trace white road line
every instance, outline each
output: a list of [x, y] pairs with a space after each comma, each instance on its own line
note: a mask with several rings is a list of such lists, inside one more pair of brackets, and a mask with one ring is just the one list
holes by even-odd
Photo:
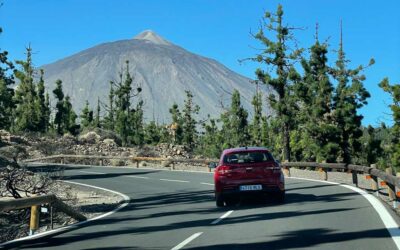
[[171, 249], [172, 250], [178, 250], [182, 248], [189, 243], [201, 235], [204, 232], [199, 232], [197, 233], [196, 233], [191, 236], [176, 246]]
[[130, 176], [123, 176], [126, 177], [134, 178], [143, 179], [149, 179], [149, 177], [136, 176], [132, 176], [128, 175]]
[[107, 174], [105, 173], [99, 172], [85, 171], [79, 171], [79, 172], [91, 174]]
[[328, 181], [316, 180], [304, 178], [292, 177], [287, 178], [295, 179], [327, 183], [344, 187], [352, 190], [358, 193], [364, 197], [372, 206], [376, 211], [390, 234], [394, 242], [398, 249], [400, 249], [400, 231], [399, 226], [387, 210], [386, 208], [378, 198], [357, 187], [352, 186]]
[[189, 183], [189, 181], [178, 180], [166, 179], [160, 179], [158, 180], [165, 181], [174, 182]]
[[214, 186], [214, 184], [210, 183], [206, 183], [202, 182], [199, 184], [206, 185]]
[[234, 210], [231, 210], [229, 211], [224, 214], [219, 218], [215, 220], [210, 224], [214, 225], [217, 224], [223, 219], [229, 216]]

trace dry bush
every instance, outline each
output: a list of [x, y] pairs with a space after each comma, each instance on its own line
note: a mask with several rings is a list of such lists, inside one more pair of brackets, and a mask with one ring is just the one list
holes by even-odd
[[65, 139], [61, 139], [63, 140], [52, 141], [48, 140], [39, 142], [33, 146], [34, 150], [37, 150], [43, 154], [47, 156], [51, 155], [64, 154], [68, 155], [69, 154], [74, 154], [74, 152], [72, 149], [72, 145], [76, 144], [75, 143], [74, 141]]
[[150, 147], [146, 145], [144, 145], [139, 148], [138, 149], [137, 156], [140, 157], [159, 157], [159, 153], [155, 151], [154, 147]]
[[110, 162], [111, 165], [114, 166], [125, 166], [126, 164], [124, 160], [118, 159], [111, 159]]
[[9, 146], [1, 147], [0, 150], [0, 156], [7, 159], [8, 160], [16, 163], [18, 160], [22, 159], [26, 159], [28, 156], [28, 154], [25, 148], [21, 146], [16, 145], [14, 146]]
[[18, 164], [12, 164], [0, 170], [0, 197], [12, 197], [16, 199], [24, 197], [30, 197], [34, 195], [41, 195], [46, 194], [51, 192], [54, 181], [51, 177], [56, 173], [49, 173], [44, 175], [40, 174], [36, 174], [28, 170], [27, 168], [19, 166]]
[[[27, 168], [19, 165], [15, 162], [8, 162], [7, 166], [0, 168], [0, 197], [11, 197], [16, 199], [26, 197], [31, 197], [35, 195], [41, 195], [53, 193], [56, 194], [61, 194], [69, 198], [68, 200], [73, 201], [73, 195], [69, 194], [67, 190], [60, 189], [60, 186], [56, 179], [63, 175], [63, 170], [51, 168], [52, 171], [46, 172], [46, 168], [42, 168], [43, 172], [40, 174], [34, 173]], [[29, 231], [28, 224], [29, 226], [30, 208], [25, 209], [15, 210], [0, 213], [0, 242], [3, 242], [22, 237], [27, 235]]]
[[122, 142], [121, 138], [113, 131], [100, 128], [93, 128], [89, 130], [85, 130], [80, 134], [84, 134], [90, 131], [92, 131], [99, 135], [101, 140], [110, 139], [114, 140], [115, 143], [119, 146], [121, 146]]
[[101, 138], [96, 132], [91, 131], [85, 134], [81, 134], [83, 135], [79, 136], [79, 141], [83, 143], [91, 144], [95, 144], [99, 142]]

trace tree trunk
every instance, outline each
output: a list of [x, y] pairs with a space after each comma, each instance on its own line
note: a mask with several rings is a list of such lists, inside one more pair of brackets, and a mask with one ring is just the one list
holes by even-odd
[[290, 146], [290, 133], [288, 121], [284, 123], [283, 134], [283, 145], [284, 161], [286, 161], [290, 162], [290, 157], [291, 153]]

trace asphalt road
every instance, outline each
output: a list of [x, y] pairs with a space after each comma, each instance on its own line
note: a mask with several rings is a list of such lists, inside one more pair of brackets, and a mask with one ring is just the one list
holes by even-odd
[[398, 249], [388, 231], [375, 210], [364, 197], [346, 188], [331, 184], [293, 179], [286, 179], [287, 196], [284, 204], [269, 202], [264, 203], [251, 200], [244, 200], [236, 206], [221, 208], [216, 208], [213, 196], [212, 174], [202, 173], [104, 167], [71, 167], [65, 170], [65, 179], [110, 189], [126, 194], [131, 200], [125, 208], [107, 217], [83, 225], [79, 228], [48, 237], [29, 241], [19, 244], [16, 249], [177, 249], [330, 249]]

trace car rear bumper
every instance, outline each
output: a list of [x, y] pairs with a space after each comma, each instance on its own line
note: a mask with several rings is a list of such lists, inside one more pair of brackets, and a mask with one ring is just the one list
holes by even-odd
[[244, 195], [244, 196], [248, 195], [259, 194], [275, 194], [285, 192], [284, 188], [277, 186], [267, 186], [263, 185], [262, 188], [262, 190], [242, 191], [240, 190], [239, 186], [238, 186], [234, 188], [227, 189], [223, 189], [217, 194], [220, 194], [224, 196], [239, 196]]

